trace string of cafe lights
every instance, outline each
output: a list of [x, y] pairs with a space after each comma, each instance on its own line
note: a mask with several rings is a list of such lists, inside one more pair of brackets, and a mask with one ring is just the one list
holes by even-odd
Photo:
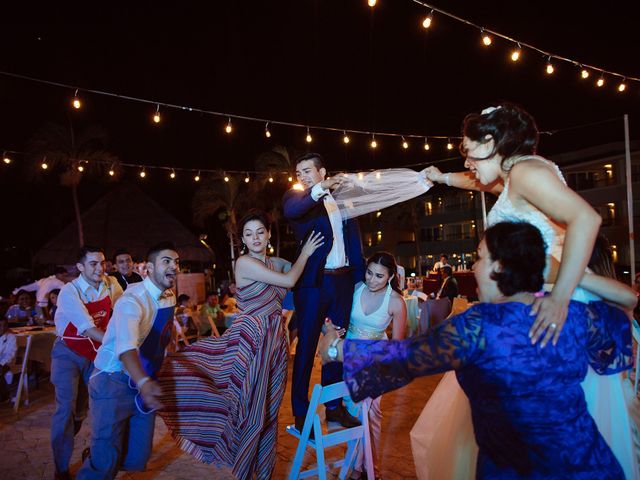
[[455, 148], [454, 141], [461, 138], [455, 135], [423, 134], [389, 132], [360, 130], [299, 123], [275, 119], [271, 119], [210, 110], [191, 106], [187, 106], [120, 94], [108, 91], [78, 87], [67, 84], [4, 71], [0, 71], [0, 75], [66, 89], [73, 93], [70, 102], [73, 109], [80, 110], [83, 106], [83, 95], [91, 94], [116, 98], [144, 104], [152, 106], [150, 117], [152, 123], [157, 125], [162, 122], [164, 111], [171, 110], [178, 110], [192, 112], [223, 119], [223, 131], [228, 135], [232, 135], [236, 130], [236, 125], [238, 120], [264, 124], [264, 137], [271, 138], [273, 134], [272, 127], [279, 126], [300, 129], [304, 132], [304, 139], [309, 145], [314, 141], [313, 134], [320, 131], [338, 133], [345, 146], [352, 144], [352, 136], [367, 137], [369, 147], [376, 150], [381, 144], [380, 137], [394, 138], [399, 141], [399, 145], [405, 150], [410, 148], [410, 140], [419, 140], [422, 149], [429, 152], [432, 148], [431, 140], [446, 141], [444, 145], [447, 151]]
[[[558, 62], [565, 62], [578, 70], [581, 79], [586, 81], [593, 76], [596, 77], [595, 86], [601, 89], [607, 82], [607, 78], [615, 78], [616, 89], [618, 93], [628, 92], [628, 82], [640, 82], [640, 78], [622, 74], [572, 59], [550, 52], [477, 24], [420, 0], [409, 0], [429, 10], [428, 14], [421, 19], [421, 24], [424, 29], [431, 29], [434, 23], [434, 13], [437, 13], [472, 27], [478, 30], [482, 45], [487, 48], [493, 45], [493, 38], [496, 37], [508, 42], [513, 46], [509, 54], [510, 61], [519, 62], [525, 56], [523, 51], [528, 50], [535, 52], [545, 60], [545, 73], [550, 76], [556, 73]], [[378, 0], [366, 0], [371, 8], [376, 6]]]
[[[161, 171], [172, 181], [184, 174], [191, 177], [194, 182], [199, 182], [206, 175], [220, 179], [227, 183], [231, 181], [233, 177], [240, 178], [242, 182], [249, 183], [255, 178], [265, 179], [270, 183], [274, 183], [278, 177], [285, 178], [289, 183], [293, 183], [295, 178], [290, 171], [224, 170], [226, 169], [195, 168], [172, 166], [164, 166], [123, 162], [119, 161], [115, 163], [100, 161], [93, 161], [92, 163], [102, 164], [109, 177], [116, 177], [124, 167], [137, 171], [140, 178], [145, 179], [150, 171]], [[585, 124], [575, 125], [548, 131], [539, 131], [540, 135], [551, 136], [559, 133], [620, 121], [620, 117], [611, 118]], [[31, 159], [35, 157], [32, 153], [0, 148], [3, 152], [2, 163], [6, 166], [13, 164], [15, 155]], [[458, 157], [448, 157], [435, 160], [429, 160], [396, 166], [393, 168], [419, 168], [451, 161]], [[76, 169], [79, 173], [84, 173], [90, 162], [79, 158], [71, 167]], [[39, 160], [41, 170], [45, 172], [51, 170], [51, 166], [45, 156]], [[350, 175], [356, 175], [360, 177], [367, 173], [374, 171], [376, 169], [362, 169], [356, 172], [340, 172]]]

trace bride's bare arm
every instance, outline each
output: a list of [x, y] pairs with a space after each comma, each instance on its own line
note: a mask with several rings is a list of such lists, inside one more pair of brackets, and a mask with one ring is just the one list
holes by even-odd
[[478, 181], [473, 173], [469, 171], [444, 173], [434, 166], [429, 166], [420, 172], [425, 178], [435, 183], [441, 183], [450, 186], [466, 190], [483, 191], [492, 193], [498, 195], [503, 189], [503, 184], [499, 179], [490, 184], [485, 185]]

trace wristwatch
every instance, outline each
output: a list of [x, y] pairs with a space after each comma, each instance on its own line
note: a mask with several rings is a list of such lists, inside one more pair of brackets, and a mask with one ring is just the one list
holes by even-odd
[[332, 361], [336, 361], [338, 357], [338, 351], [337, 344], [342, 340], [339, 336], [338, 338], [334, 339], [330, 345], [327, 350], [327, 354], [330, 360]]

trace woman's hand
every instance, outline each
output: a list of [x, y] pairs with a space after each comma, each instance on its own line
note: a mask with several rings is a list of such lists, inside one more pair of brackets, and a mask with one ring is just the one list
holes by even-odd
[[329, 318], [327, 318], [323, 326], [322, 330], [324, 334], [319, 340], [318, 349], [318, 355], [322, 358], [322, 365], [335, 361], [330, 359], [327, 352], [329, 347], [333, 341], [340, 337], [340, 330], [337, 330]]
[[544, 297], [537, 298], [534, 302], [531, 309], [531, 315], [537, 315], [536, 319], [529, 332], [529, 336], [532, 344], [536, 344], [542, 337], [541, 347], [544, 348], [549, 340], [553, 339], [553, 345], [556, 345], [565, 322], [568, 312], [568, 300], [560, 300], [556, 298], [552, 294]]
[[301, 250], [301, 255], [305, 255], [309, 258], [315, 251], [315, 250], [324, 244], [324, 238], [321, 233], [322, 232], [317, 232], [313, 231], [303, 246]]
[[433, 182], [442, 183], [444, 182], [444, 175], [437, 167], [433, 166], [429, 166], [420, 172], [420, 173], [424, 178]]

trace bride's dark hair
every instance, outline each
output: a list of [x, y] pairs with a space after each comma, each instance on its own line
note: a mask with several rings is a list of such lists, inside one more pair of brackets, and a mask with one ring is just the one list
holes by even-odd
[[392, 289], [401, 295], [403, 294], [399, 287], [399, 281], [397, 271], [397, 264], [394, 256], [390, 253], [383, 251], [377, 252], [367, 259], [366, 265], [373, 263], [379, 264], [386, 268], [392, 277], [390, 283]]
[[505, 102], [498, 107], [485, 114], [473, 113], [466, 116], [463, 122], [462, 131], [463, 136], [482, 144], [489, 140], [485, 136], [490, 135], [495, 143], [494, 149], [486, 158], [490, 158], [497, 153], [502, 157], [503, 162], [511, 157], [536, 154], [539, 137], [539, 133], [535, 121], [531, 115], [519, 106]]

